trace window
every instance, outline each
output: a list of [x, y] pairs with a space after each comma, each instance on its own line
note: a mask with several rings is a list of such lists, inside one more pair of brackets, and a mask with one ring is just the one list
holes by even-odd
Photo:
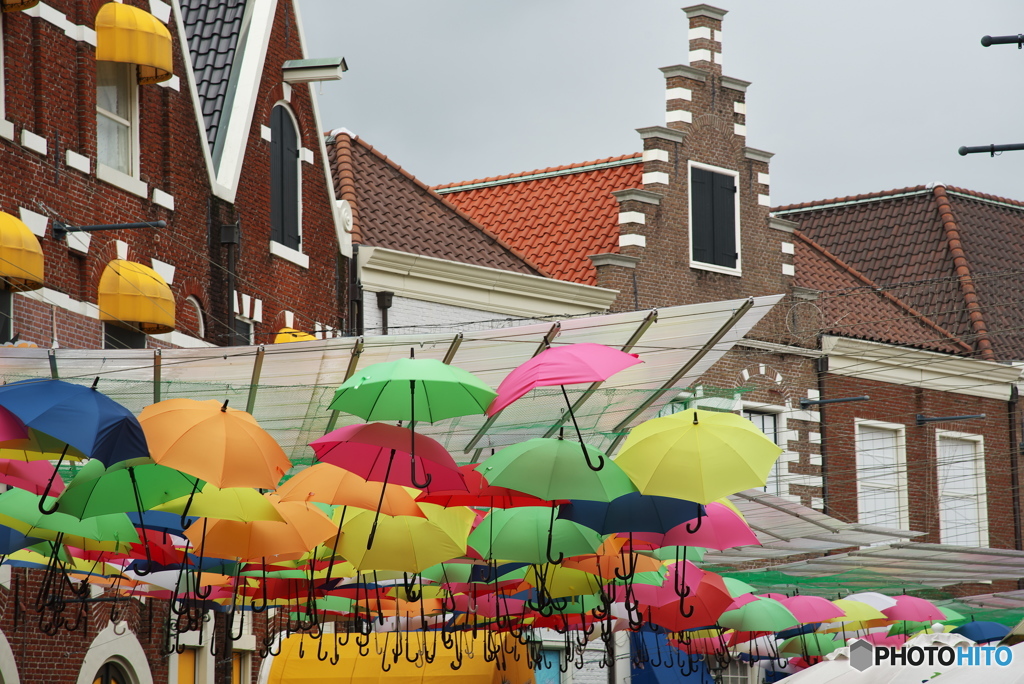
[[729, 171], [690, 163], [690, 253], [691, 266], [708, 270], [736, 274], [740, 271], [739, 236], [737, 174]]
[[11, 341], [13, 334], [13, 292], [5, 288], [0, 283], [0, 344]]
[[751, 684], [758, 683], [762, 681], [763, 670], [755, 665], [738, 660], [732, 660], [728, 665], [721, 673], [720, 679], [716, 680], [722, 684]]
[[93, 684], [130, 684], [130, 680], [121, 667], [114, 662], [108, 662], [101, 667], [94, 679]]
[[252, 345], [253, 329], [253, 322], [247, 318], [237, 317], [234, 320], [234, 327], [232, 340], [231, 344], [237, 346]]
[[904, 429], [903, 425], [857, 422], [856, 449], [859, 523], [895, 528], [904, 528], [907, 523], [907, 506], [905, 481]]
[[299, 218], [299, 190], [300, 186], [299, 159], [299, 136], [294, 120], [286, 107], [279, 105], [274, 107], [271, 116], [271, 240], [294, 250], [299, 250], [300, 241]]
[[[202, 306], [197, 297], [191, 295], [185, 299], [186, 311], [183, 311], [183, 322], [187, 322], [187, 331], [196, 337], [201, 339], [205, 338], [206, 333], [204, 316]], [[188, 319], [189, 316], [194, 316], [194, 322]]]
[[535, 665], [534, 672], [536, 684], [557, 684], [561, 681], [560, 664], [562, 655], [560, 650], [544, 648], [540, 652], [540, 657]]
[[[744, 418], [751, 420], [758, 429], [775, 444], [779, 443], [778, 425], [779, 417], [777, 413], [751, 410], [743, 410], [742, 414]], [[773, 465], [766, 482], [765, 492], [782, 497], [787, 493], [782, 481], [783, 463], [780, 458]]]
[[965, 546], [988, 546], [986, 501], [984, 478], [983, 442], [981, 436], [944, 432], [937, 432], [937, 468], [941, 543]]
[[134, 121], [136, 116], [134, 65], [99, 60], [97, 64], [97, 163], [129, 176], [138, 176]]
[[103, 327], [104, 349], [143, 349], [147, 347], [147, 338], [146, 334], [136, 328], [124, 326], [112, 323], [104, 323]]

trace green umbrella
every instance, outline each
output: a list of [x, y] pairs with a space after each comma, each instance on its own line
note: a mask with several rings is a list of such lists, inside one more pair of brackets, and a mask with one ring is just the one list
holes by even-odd
[[779, 602], [773, 599], [763, 597], [744, 605], [737, 609], [724, 612], [719, 619], [718, 623], [722, 626], [742, 631], [760, 631], [773, 632], [782, 631], [796, 626], [800, 623], [793, 614]]
[[649, 556], [659, 560], [671, 562], [687, 560], [695, 563], [702, 562], [707, 551], [707, 549], [700, 547], [667, 546], [649, 550], [637, 549], [636, 553]]
[[723, 580], [731, 596], [735, 598], [748, 593], [755, 593], [756, 589], [747, 583], [737, 579], [729, 577], [723, 577]]
[[840, 640], [835, 639], [832, 635], [826, 634], [811, 633], [793, 637], [783, 642], [779, 648], [779, 656], [825, 656], [846, 645]]
[[561, 558], [556, 559], [552, 557], [555, 552], [562, 557], [594, 553], [603, 541], [604, 537], [586, 527], [567, 520], [553, 519], [555, 507], [520, 507], [511, 509], [493, 509], [469, 536], [469, 543], [482, 557], [539, 564], [560, 562]]
[[483, 413], [497, 394], [493, 390], [467, 371], [434, 359], [401, 359], [394, 361], [374, 364], [354, 374], [336, 390], [330, 408], [358, 416], [366, 421], [422, 421], [433, 422], [448, 418]]
[[566, 499], [607, 502], [637, 490], [622, 469], [593, 446], [587, 445], [587, 451], [606, 461], [603, 469], [595, 471], [588, 465], [579, 442], [559, 439], [535, 438], [500, 450], [481, 464], [477, 470], [490, 484], [523, 492], [550, 501]]
[[[140, 539], [128, 516], [124, 513], [96, 516], [81, 520], [71, 515], [59, 512], [46, 514], [39, 511], [39, 496], [22, 489], [12, 489], [0, 494], [0, 522], [30, 536], [53, 540], [63, 537], [63, 543], [80, 548], [98, 548], [128, 550], [130, 543], [139, 543]], [[48, 503], [52, 504], [54, 500], [47, 497]], [[101, 544], [89, 544], [90, 540]]]
[[58, 511], [82, 519], [107, 514], [145, 511], [171, 500], [189, 495], [196, 486], [196, 478], [171, 468], [155, 464], [146, 464], [128, 467], [113, 466], [107, 469], [98, 460], [90, 460], [78, 472], [57, 500]]

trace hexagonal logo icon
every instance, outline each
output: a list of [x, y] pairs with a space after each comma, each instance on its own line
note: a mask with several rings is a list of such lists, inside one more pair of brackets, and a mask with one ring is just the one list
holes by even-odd
[[850, 665], [855, 669], [862, 672], [874, 665], [874, 647], [867, 641], [863, 639], [859, 639], [849, 646]]

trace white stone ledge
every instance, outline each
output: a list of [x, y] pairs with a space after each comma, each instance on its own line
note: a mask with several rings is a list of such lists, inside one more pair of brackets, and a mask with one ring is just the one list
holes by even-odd
[[155, 187], [152, 192], [152, 201], [158, 205], [167, 209], [173, 211], [175, 207], [174, 198], [173, 196]]
[[26, 129], [22, 129], [20, 139], [20, 144], [24, 147], [41, 155], [47, 156], [48, 144], [46, 138], [38, 135]]
[[653, 184], [663, 184], [668, 185], [670, 181], [670, 177], [668, 173], [662, 172], [645, 172], [642, 176], [642, 182], [644, 185]]
[[149, 199], [148, 185], [139, 179], [107, 166], [101, 163], [96, 163], [96, 178], [109, 184], [122, 189], [130, 193], [145, 199]]
[[692, 123], [692, 113], [685, 110], [672, 110], [666, 112], [666, 123]]
[[269, 252], [273, 255], [293, 263], [305, 269], [309, 269], [309, 256], [299, 251], [290, 248], [282, 244], [272, 240], [270, 241]]
[[642, 248], [646, 248], [646, 238], [644, 235], [634, 234], [620, 234], [618, 240], [619, 247], [624, 247], [633, 246]]
[[625, 224], [634, 223], [644, 225], [647, 217], [642, 212], [630, 211], [625, 212], [619, 212], [618, 217], [618, 224]]
[[91, 173], [91, 161], [89, 157], [70, 150], [66, 150], [66, 162], [68, 166], [83, 173], [87, 174]]

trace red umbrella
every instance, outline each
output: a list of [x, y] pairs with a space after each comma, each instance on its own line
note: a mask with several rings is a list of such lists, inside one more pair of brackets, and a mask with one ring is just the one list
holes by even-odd
[[53, 464], [45, 460], [25, 462], [20, 460], [0, 459], [0, 482], [18, 488], [26, 490], [38, 495], [42, 494], [46, 490], [47, 482], [52, 481], [49, 492], [53, 497], [59, 495], [65, 488], [63, 481], [55, 475], [56, 470]]
[[714, 502], [705, 506], [705, 511], [696, 530], [691, 533], [689, 523], [683, 523], [673, 528], [663, 535], [652, 533], [634, 533], [633, 538], [660, 546], [692, 546], [719, 550], [748, 545], [760, 545], [760, 541], [744, 520], [727, 506]]
[[[437, 441], [408, 429], [381, 423], [370, 423], [342, 427], [310, 443], [320, 461], [332, 464], [354, 473], [367, 480], [397, 484], [422, 489], [429, 492], [455, 490], [465, 492], [467, 488], [463, 475], [447, 450]], [[413, 462], [410, 468], [393, 467], [396, 455], [409, 459]], [[415, 481], [421, 478], [430, 480], [428, 486], [422, 487]], [[415, 438], [415, 458], [409, 453]]]
[[14, 414], [4, 407], [0, 407], [0, 442], [27, 439], [29, 435], [26, 427], [22, 421]]
[[445, 507], [464, 506], [495, 508], [510, 508], [524, 506], [541, 506], [550, 507], [563, 501], [549, 501], [508, 488], [490, 485], [484, 477], [476, 470], [479, 464], [469, 464], [458, 467], [463, 476], [467, 490], [430, 491], [417, 497], [416, 502], [437, 504]]

